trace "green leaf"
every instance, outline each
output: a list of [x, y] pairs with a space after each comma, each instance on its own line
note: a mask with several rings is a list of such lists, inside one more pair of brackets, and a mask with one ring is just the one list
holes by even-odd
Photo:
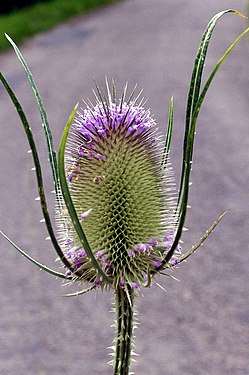
[[64, 274], [53, 270], [41, 263], [36, 260], [29, 255], [19, 247], [6, 235], [1, 231], [0, 232], [0, 233], [15, 249], [25, 257], [37, 266], [42, 270], [47, 272], [53, 275], [54, 276], [65, 279], [72, 279]]
[[53, 230], [51, 221], [47, 205], [46, 200], [43, 184], [42, 172], [37, 150], [33, 136], [31, 128], [22, 107], [17, 98], [15, 94], [6, 80], [0, 72], [0, 78], [14, 105], [16, 109], [22, 123], [25, 133], [27, 137], [32, 154], [35, 167], [35, 171], [36, 175], [41, 206], [47, 229], [53, 245], [57, 254], [67, 268], [74, 272], [74, 268], [73, 267], [64, 255], [64, 254], [58, 243], [55, 235]]
[[172, 134], [174, 118], [174, 107], [173, 96], [170, 101], [169, 109], [169, 113], [168, 122], [167, 131], [165, 139], [165, 144], [163, 153], [162, 162], [161, 164], [164, 169], [166, 166], [169, 153], [170, 149]]
[[35, 99], [40, 113], [40, 115], [44, 129], [46, 138], [49, 158], [49, 160], [52, 171], [54, 181], [55, 191], [59, 194], [57, 190], [59, 185], [58, 180], [58, 172], [56, 152], [54, 148], [53, 140], [52, 136], [47, 117], [46, 111], [44, 106], [39, 92], [31, 72], [26, 62], [19, 49], [12, 39], [6, 34], [5, 36], [12, 46], [19, 60], [25, 71], [29, 81], [34, 94]]
[[195, 130], [195, 126], [200, 109], [205, 97], [205, 96], [212, 81], [219, 68], [229, 54], [242, 38], [248, 33], [249, 33], [249, 28], [247, 28], [244, 32], [239, 35], [239, 36], [226, 51], [216, 65], [209, 77], [200, 95], [196, 104], [192, 119], [191, 135], [193, 138], [193, 133]]
[[71, 114], [64, 129], [61, 140], [58, 157], [59, 176], [62, 194], [74, 227], [82, 245], [86, 252], [88, 257], [92, 262], [93, 266], [102, 278], [109, 283], [112, 283], [112, 281], [104, 272], [101, 268], [91, 249], [83, 229], [79, 220], [69, 191], [67, 180], [65, 172], [65, 163], [64, 159], [65, 157], [65, 153], [66, 143], [70, 128], [72, 122], [76, 112], [78, 105], [77, 104]]
[[194, 64], [190, 85], [188, 96], [186, 113], [185, 132], [184, 144], [183, 153], [183, 163], [181, 181], [180, 186], [179, 203], [180, 211], [182, 206], [182, 200], [184, 199], [185, 193], [184, 191], [186, 188], [188, 177], [188, 172], [191, 167], [187, 162], [188, 156], [188, 138], [193, 115], [199, 96], [200, 88], [202, 79], [202, 75], [208, 49], [209, 44], [214, 28], [221, 17], [227, 13], [233, 13], [240, 16], [246, 17], [237, 11], [232, 9], [229, 9], [224, 11], [220, 12], [214, 16], [208, 24], [203, 34], [197, 53]]

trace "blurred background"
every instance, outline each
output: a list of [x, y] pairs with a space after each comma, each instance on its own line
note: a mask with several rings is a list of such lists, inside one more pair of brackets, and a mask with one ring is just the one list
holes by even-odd
[[6, 14], [15, 11], [24, 7], [29, 6], [43, 0], [11, 0], [5, 1], [7, 0], [3, 1], [2, 0], [0, 7], [0, 14]]
[[[36, 34], [50, 29], [56, 25], [71, 18], [76, 15], [81, 15], [89, 11], [100, 7], [102, 8], [107, 5], [121, 0], [75, 0], [71, 1], [65, 0], [15, 0], [7, 1], [3, 0], [0, 5], [0, 35], [7, 33], [17, 42], [21, 42], [26, 38]], [[0, 51], [9, 47], [9, 43], [4, 39], [0, 43]]]
[[[143, 291], [137, 303], [140, 325], [136, 332], [136, 351], [139, 355], [133, 365], [135, 374], [158, 375], [177, 375], [181, 374], [202, 375], [249, 375], [249, 307], [248, 284], [249, 280], [248, 251], [249, 232], [248, 187], [249, 136], [248, 111], [249, 89], [248, 36], [239, 43], [225, 62], [212, 85], [200, 114], [195, 147], [189, 212], [186, 225], [189, 229], [184, 236], [183, 250], [187, 251], [223, 211], [229, 209], [228, 214], [198, 252], [173, 273], [179, 282], [165, 276], [157, 280], [167, 292], [155, 286]], [[75, 103], [88, 98], [94, 101], [92, 91], [95, 78], [103, 88], [105, 76], [115, 78], [119, 93], [127, 80], [131, 91], [136, 83], [143, 93], [161, 131], [165, 133], [169, 100], [174, 94], [175, 106], [175, 125], [172, 143], [171, 158], [177, 184], [180, 176], [185, 109], [189, 83], [196, 51], [207, 23], [216, 12], [232, 7], [246, 14], [248, 5], [246, 0], [210, 0], [206, 2], [174, 0], [122, 0], [105, 6], [86, 12], [82, 10], [45, 31], [38, 31], [30, 38], [30, 25], [40, 23], [28, 12], [28, 18], [9, 18], [42, 6], [52, 6], [39, 13], [40, 20], [60, 11], [54, 0], [38, 3], [0, 17], [1, 36], [0, 46], [5, 46], [4, 31], [10, 34], [19, 45], [34, 75], [46, 108], [57, 150], [65, 122]], [[106, 364], [114, 333], [111, 327], [114, 316], [111, 311], [113, 299], [112, 293], [94, 293], [70, 299], [62, 297], [69, 289], [59, 281], [41, 271], [18, 254], [4, 239], [0, 237], [0, 254], [1, 258], [0, 289], [1, 312], [0, 317], [0, 374], [7, 375], [112, 374], [111, 368]], [[37, 190], [32, 161], [19, 119], [2, 85], [0, 91], [0, 176], [0, 229], [35, 258], [59, 270], [59, 264], [54, 261], [55, 253], [49, 241], [43, 224], [39, 222], [42, 213], [36, 200]], [[50, 192], [53, 188], [41, 123], [35, 102], [23, 71], [12, 50], [8, 49], [0, 53], [0, 67], [21, 101], [31, 124], [40, 154], [50, 212], [53, 217], [54, 197]], [[229, 13], [219, 21], [211, 41], [204, 74], [204, 80], [226, 49], [247, 26], [247, 21]], [[15, 22], [28, 32], [20, 39], [13, 27]], [[73, 8], [76, 2], [67, 2]]]

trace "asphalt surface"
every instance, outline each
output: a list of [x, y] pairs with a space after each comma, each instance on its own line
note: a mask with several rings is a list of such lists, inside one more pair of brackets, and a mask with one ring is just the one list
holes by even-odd
[[[180, 282], [164, 277], [158, 281], [168, 292], [154, 286], [144, 292], [137, 304], [140, 315], [140, 324], [136, 334], [136, 352], [140, 354], [133, 366], [133, 371], [140, 375], [249, 375], [249, 257], [248, 250], [249, 232], [248, 228], [249, 152], [249, 54], [248, 39], [244, 38], [231, 54], [213, 83], [199, 118], [190, 197], [191, 208], [187, 221], [188, 232], [184, 235], [184, 249], [188, 250], [223, 211], [229, 209], [227, 216], [201, 249], [174, 273]], [[210, 18], [221, 9], [235, 8], [245, 13], [247, 1], [238, 0], [182, 1], [178, 0], [127, 0], [82, 17], [77, 17], [47, 33], [36, 36], [20, 46], [34, 74], [46, 107], [57, 148], [66, 119], [77, 101], [93, 97], [91, 90], [95, 79], [102, 85], [105, 77], [115, 78], [120, 89], [127, 80], [132, 88], [135, 84], [144, 89], [144, 94], [160, 128], [165, 131], [169, 98], [174, 94], [176, 115], [171, 158], [177, 181], [179, 180], [186, 97], [194, 58], [202, 32]], [[0, 375], [41, 375], [84, 374], [107, 375], [113, 373], [107, 364], [108, 348], [112, 343], [112, 295], [107, 293], [67, 299], [61, 296], [69, 289], [51, 276], [41, 272], [18, 254], [1, 237], [0, 242], [1, 269], [0, 274]], [[7, 95], [0, 87], [0, 175], [0, 228], [33, 256], [52, 267], [59, 267], [54, 262], [55, 254], [51, 244], [43, 239], [47, 236], [44, 225], [39, 222], [42, 213], [35, 199], [37, 192], [31, 157], [27, 154], [28, 146], [18, 118]], [[53, 188], [40, 119], [24, 74], [12, 50], [0, 55], [1, 70], [10, 81], [21, 100], [34, 130], [43, 163], [47, 192]], [[205, 69], [207, 74], [224, 51], [247, 25], [247, 21], [233, 15], [226, 15], [217, 26], [211, 44]], [[53, 196], [48, 194], [49, 204], [53, 213]]]

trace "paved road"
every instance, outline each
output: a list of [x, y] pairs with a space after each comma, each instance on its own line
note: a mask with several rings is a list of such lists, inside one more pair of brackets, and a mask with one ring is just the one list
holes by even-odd
[[[249, 55], [248, 40], [244, 39], [226, 62], [212, 87], [200, 116], [198, 128], [190, 199], [192, 207], [189, 213], [187, 225], [189, 230], [184, 238], [184, 249], [188, 249], [223, 210], [230, 209], [227, 216], [199, 253], [174, 273], [180, 282], [173, 281], [168, 278], [160, 279], [160, 283], [167, 289], [167, 293], [155, 286], [144, 293], [138, 304], [141, 323], [137, 332], [137, 352], [141, 355], [133, 367], [137, 375], [249, 375], [249, 319], [248, 284], [249, 280], [248, 251], [249, 231], [248, 188], [249, 134], [248, 119]], [[137, 83], [148, 99], [148, 104], [162, 129], [166, 122], [168, 102], [173, 93], [175, 97], [176, 121], [172, 152], [172, 160], [177, 180], [179, 175], [186, 94], [194, 56], [204, 27], [213, 14], [223, 9], [235, 7], [245, 12], [247, 2], [243, 0], [184, 1], [180, 0], [128, 0], [82, 17], [78, 17], [67, 23], [34, 38], [22, 45], [22, 50], [34, 73], [46, 106], [57, 146], [66, 119], [75, 103], [82, 98], [92, 97], [93, 78], [102, 83], [105, 75], [115, 78], [120, 88], [127, 79], [132, 86]], [[106, 365], [107, 349], [112, 340], [111, 294], [98, 295], [90, 294], [81, 298], [65, 299], [60, 296], [67, 290], [58, 281], [38, 270], [17, 254], [1, 239], [0, 245], [1, 257], [0, 288], [1, 307], [0, 322], [0, 375], [14, 375], [111, 374], [111, 369]], [[40, 209], [33, 199], [37, 196], [30, 155], [26, 153], [28, 147], [16, 114], [1, 87], [0, 96], [1, 145], [0, 150], [0, 228], [34, 256], [54, 267], [54, 253], [50, 243], [44, 240], [46, 233], [40, 222]], [[44, 176], [48, 179], [47, 190], [52, 188], [40, 121], [24, 75], [12, 51], [0, 55], [1, 68], [12, 83], [30, 118], [44, 162]], [[207, 73], [224, 50], [246, 26], [246, 21], [228, 14], [217, 27], [206, 66]], [[53, 197], [49, 195], [49, 201], [53, 212]]]

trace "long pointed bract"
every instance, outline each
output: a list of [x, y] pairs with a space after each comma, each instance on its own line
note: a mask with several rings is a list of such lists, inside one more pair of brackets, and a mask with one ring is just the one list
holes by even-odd
[[33, 136], [31, 128], [24, 112], [16, 96], [8, 83], [1, 72], [0, 74], [0, 78], [14, 105], [17, 111], [23, 126], [25, 133], [27, 137], [32, 154], [35, 167], [36, 177], [37, 178], [38, 190], [41, 206], [47, 229], [53, 245], [57, 254], [67, 268], [69, 268], [74, 273], [74, 269], [70, 262], [65, 257], [63, 252], [58, 243], [55, 235], [53, 229], [48, 209], [43, 185], [43, 181], [41, 167], [36, 146]]
[[233, 13], [240, 16], [244, 17], [242, 14], [233, 9], [229, 9], [224, 11], [220, 12], [214, 16], [208, 24], [203, 34], [201, 42], [199, 47], [197, 53], [194, 64], [190, 85], [188, 96], [187, 105], [185, 127], [185, 134], [183, 150], [183, 160], [181, 180], [180, 186], [179, 201], [178, 203], [180, 208], [181, 209], [185, 186], [186, 185], [185, 180], [187, 177], [187, 173], [186, 169], [190, 168], [187, 162], [188, 142], [188, 138], [190, 130], [193, 114], [195, 110], [196, 104], [199, 98], [200, 86], [201, 86], [202, 76], [204, 66], [210, 40], [215, 27], [218, 21], [221, 17], [227, 13]]
[[70, 280], [71, 278], [62, 273], [60, 273], [51, 269], [45, 265], [36, 260], [29, 255], [23, 250], [19, 247], [5, 234], [1, 231], [0, 232], [0, 233], [15, 249], [30, 261], [37, 266], [42, 270], [47, 272], [53, 275], [54, 276], [65, 279]]
[[172, 134], [174, 118], [174, 105], [173, 96], [170, 101], [169, 109], [169, 113], [167, 130], [165, 139], [165, 143], [162, 160], [162, 167], [165, 168], [167, 163], [169, 153], [170, 149]]
[[192, 248], [180, 257], [176, 264], [172, 264], [168, 266], [171, 268], [185, 260], [189, 257], [201, 246], [211, 233], [216, 227], [224, 217], [227, 213], [227, 211], [226, 211], [221, 215], [220, 215], [218, 219], [207, 229], [205, 233], [198, 242], [198, 243], [192, 246]]
[[52, 171], [54, 182], [55, 189], [56, 193], [60, 193], [57, 190], [59, 185], [58, 182], [58, 172], [56, 152], [54, 147], [53, 140], [48, 121], [46, 111], [44, 106], [38, 89], [36, 85], [31, 72], [26, 62], [19, 49], [11, 38], [6, 34], [5, 35], [12, 46], [19, 60], [25, 71], [31, 86], [40, 114], [45, 133], [47, 144], [49, 159]]

